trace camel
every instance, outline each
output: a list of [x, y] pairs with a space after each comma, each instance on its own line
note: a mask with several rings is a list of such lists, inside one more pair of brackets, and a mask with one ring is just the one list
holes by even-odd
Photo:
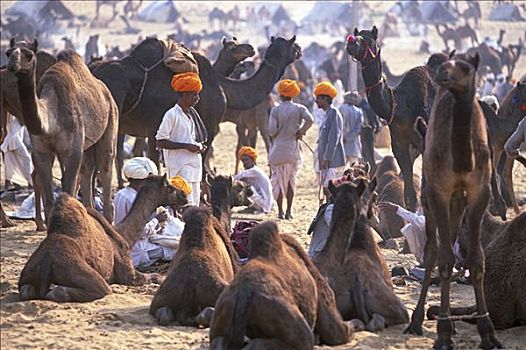
[[15, 225], [15, 224], [7, 215], [4, 211], [2, 205], [0, 201], [0, 228], [14, 227]]
[[210, 200], [213, 214], [221, 224], [228, 235], [232, 232], [231, 227], [231, 209], [235, 206], [241, 206], [245, 203], [248, 196], [246, 192], [250, 191], [250, 187], [239, 181], [234, 180], [232, 176], [229, 177], [218, 175], [206, 180], [210, 182]]
[[441, 24], [444, 26], [444, 30], [441, 32], [438, 24], [435, 24], [435, 26], [437, 33], [444, 43], [446, 52], [447, 51], [451, 51], [450, 50], [448, 43], [451, 39], [454, 43], [454, 48], [459, 50], [462, 49], [462, 44], [461, 39], [459, 35], [455, 29], [450, 27], [446, 24]]
[[[122, 223], [114, 227], [103, 217], [94, 210], [84, 206], [66, 193], [62, 193], [57, 199], [50, 216], [47, 236], [28, 260], [22, 271], [18, 285], [21, 300], [46, 299], [61, 302], [87, 302], [102, 298], [112, 292], [109, 284], [141, 285], [147, 283], [160, 283], [160, 276], [155, 274], [147, 275], [135, 271], [130, 256], [130, 249], [141, 237], [143, 228], [152, 213], [158, 206], [171, 205], [181, 206], [186, 204], [186, 197], [183, 192], [168, 184], [165, 176], [153, 176], [145, 180], [129, 213]], [[54, 288], [50, 289], [50, 284], [56, 284]]]
[[104, 216], [111, 222], [113, 217], [113, 206], [111, 197], [112, 164], [115, 154], [114, 150], [117, 133], [117, 107], [108, 89], [103, 83], [92, 76], [79, 55], [73, 51], [67, 50], [60, 52], [54, 65], [45, 71], [37, 87], [36, 83], [37, 49], [38, 43], [16, 42], [12, 39], [7, 53], [9, 58], [8, 69], [16, 75], [23, 121], [29, 131], [32, 148], [32, 156], [37, 182], [34, 187], [41, 189], [46, 218], [48, 218], [53, 204], [52, 177], [52, 167], [56, 155], [61, 163], [62, 175], [62, 190], [72, 195], [76, 194], [78, 174], [85, 206], [93, 207], [93, 180], [97, 166], [103, 190]]
[[86, 65], [92, 61], [92, 57], [98, 57], [99, 55], [98, 44], [99, 34], [94, 34], [96, 35], [90, 35], [90, 36], [85, 46], [85, 52], [84, 57]]
[[64, 41], [64, 49], [67, 50], [71, 50], [75, 51], [76, 49], [76, 48], [71, 39], [65, 36], [60, 39]]
[[503, 47], [500, 56], [502, 65], [507, 67], [508, 76], [513, 76], [513, 72], [516, 64], [520, 57], [522, 50], [523, 45], [520, 37], [518, 45], [508, 45], [508, 47]]
[[465, 52], [468, 54], [473, 56], [477, 52], [480, 56], [480, 66], [489, 66], [492, 73], [496, 76], [502, 73], [502, 62], [499, 53], [491, 47], [487, 45], [487, 44], [483, 42], [479, 46], [470, 48]]
[[117, 1], [109, 0], [96, 0], [96, 13], [95, 18], [96, 20], [99, 19], [100, 12], [100, 8], [104, 5], [108, 5], [112, 7], [112, 11], [113, 15], [112, 14], [111, 20], [115, 19], [115, 18], [117, 15], [117, 11], [116, 6], [117, 8], [118, 3]]
[[168, 275], [157, 291], [151, 303], [149, 311], [157, 320], [160, 325], [167, 325], [175, 321], [182, 325], [189, 326], [197, 326], [196, 318], [203, 308], [214, 306], [217, 299], [223, 290], [232, 280], [239, 269], [239, 258], [233, 246], [227, 233], [219, 222], [207, 209], [194, 207], [186, 210], [183, 216], [185, 226], [176, 255], [172, 261]]
[[[375, 25], [372, 30], [363, 30], [359, 32], [355, 27], [354, 36], [350, 35], [347, 42], [347, 53], [361, 63], [363, 79], [365, 83], [368, 101], [377, 115], [388, 122], [391, 137], [393, 153], [400, 167], [404, 181], [404, 199], [409, 210], [415, 211], [416, 205], [416, 193], [413, 183], [413, 162], [418, 155], [418, 151], [421, 147], [421, 139], [412, 127], [417, 117], [421, 116], [427, 120], [429, 107], [434, 96], [434, 88], [431, 78], [434, 67], [441, 60], [434, 61], [435, 54], [428, 61], [428, 66], [419, 66], [412, 69], [407, 72], [399, 85], [395, 88], [389, 87], [382, 78], [382, 70], [380, 50], [376, 43], [378, 31]], [[411, 151], [412, 147], [417, 151], [413, 155]]]
[[128, 0], [123, 8], [124, 16], [127, 18], [132, 20], [137, 18], [138, 13], [139, 9], [141, 6], [143, 2], [143, 0], [136, 1], [130, 0]]
[[[335, 306], [334, 295], [327, 282], [312, 263], [301, 247], [292, 236], [280, 234], [277, 225], [272, 222], [265, 222], [253, 228], [249, 240], [249, 261], [220, 296], [216, 304], [209, 334], [211, 349], [313, 349], [315, 341], [314, 333], [319, 335], [321, 343], [332, 345], [346, 344], [352, 337], [352, 329], [349, 324], [343, 321]], [[250, 339], [245, 347], [245, 339], [248, 335]]]
[[[526, 252], [526, 239], [524, 228], [526, 224], [526, 212], [521, 213], [510, 221], [504, 222], [497, 219], [486, 211], [481, 226], [481, 241], [484, 247], [485, 259], [484, 289], [489, 315], [496, 329], [501, 330], [516, 326], [526, 325], [526, 307], [523, 302], [526, 298], [525, 290], [526, 280], [526, 268], [523, 257]], [[469, 307], [451, 307], [451, 315], [471, 315], [477, 311], [476, 306]], [[427, 315], [429, 319], [435, 319], [438, 314], [438, 306], [431, 306], [428, 310]], [[461, 237], [468, 233], [461, 229]], [[470, 320], [470, 322], [477, 322], [474, 318]]]
[[396, 86], [400, 83], [403, 78], [405, 74], [405, 73], [398, 75], [393, 74], [388, 67], [387, 63], [384, 60], [382, 63], [383, 70], [385, 74], [386, 78], [386, 82], [388, 86]]
[[472, 47], [473, 46], [480, 44], [479, 43], [476, 30], [471, 27], [467, 22], [464, 26], [460, 26], [456, 28], [456, 31], [460, 40], [469, 39], [470, 39]]
[[[454, 325], [450, 317], [449, 290], [454, 262], [453, 243], [457, 237], [462, 219], [464, 215], [469, 225], [465, 243], [468, 251], [463, 265], [470, 270], [477, 304], [477, 327], [482, 340], [479, 348], [490, 349], [501, 346], [494, 334], [494, 327], [487, 311], [483, 287], [484, 271], [484, 254], [480, 240], [480, 228], [482, 219], [490, 198], [491, 161], [485, 120], [475, 95], [475, 83], [476, 73], [479, 63], [479, 55], [455, 55], [453, 51], [450, 55], [450, 59], [441, 65], [436, 76], [438, 87], [425, 139], [425, 151], [423, 157], [423, 173], [426, 181], [423, 188], [424, 208], [426, 219], [425, 275], [418, 303], [406, 332], [421, 335], [425, 300], [430, 281], [431, 273], [438, 259], [439, 272], [441, 279], [441, 302], [437, 328], [438, 338], [433, 346], [438, 349], [454, 349], [452, 337]], [[437, 247], [436, 231], [438, 227], [440, 247]]]
[[217, 7], [215, 7], [209, 12], [208, 17], [208, 23], [211, 28], [215, 28], [216, 26], [215, 27], [216, 20], [218, 21], [218, 25], [219, 29], [223, 29], [226, 28], [226, 23], [227, 19], [226, 16], [226, 12], [222, 10]]
[[394, 293], [390, 275], [383, 257], [373, 237], [361, 198], [366, 188], [365, 180], [359, 178], [356, 183], [343, 184], [336, 188], [329, 182], [329, 187], [334, 199], [334, 207], [331, 230], [325, 246], [319, 254], [314, 257], [313, 261], [320, 271], [330, 282], [335, 294], [337, 306], [344, 320], [355, 319], [361, 320], [369, 331], [379, 331], [385, 326], [409, 322], [409, 318], [406, 308]]
[[215, 72], [221, 75], [226, 77], [231, 74], [238, 63], [243, 61], [247, 58], [254, 56], [255, 51], [252, 45], [239, 43], [236, 37], [232, 37], [232, 40], [227, 40], [224, 36], [221, 40], [222, 47], [219, 53], [218, 57], [212, 66]]

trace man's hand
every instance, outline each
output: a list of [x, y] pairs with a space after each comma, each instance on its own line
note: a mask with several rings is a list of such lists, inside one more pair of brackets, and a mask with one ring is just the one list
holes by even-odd
[[155, 218], [161, 223], [167, 221], [168, 217], [168, 212], [167, 210], [163, 210], [157, 214]]
[[389, 211], [395, 214], [399, 207], [398, 205], [390, 202], [379, 202], [378, 205], [379, 210], [385, 211]]
[[296, 134], [296, 136], [297, 140], [301, 140], [303, 138], [304, 134], [301, 130], [298, 130]]
[[329, 168], [329, 160], [323, 160], [321, 164], [321, 169], [323, 169], [324, 170]]
[[198, 145], [191, 144], [187, 144], [185, 149], [193, 153], [200, 153], [201, 149], [202, 148]]
[[200, 149], [199, 153], [203, 153], [207, 150], [207, 146], [204, 144], [200, 144], [201, 149]]

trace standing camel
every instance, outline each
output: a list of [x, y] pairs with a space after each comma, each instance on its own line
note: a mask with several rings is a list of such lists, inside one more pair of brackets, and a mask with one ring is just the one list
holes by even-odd
[[103, 189], [104, 216], [111, 222], [113, 218], [113, 206], [111, 198], [112, 165], [115, 154], [115, 145], [118, 123], [118, 111], [110, 92], [104, 84], [93, 77], [79, 55], [73, 51], [67, 50], [60, 52], [57, 58], [57, 62], [44, 73], [37, 88], [36, 84], [37, 48], [38, 43], [16, 42], [12, 39], [7, 53], [9, 60], [7, 68], [14, 73], [17, 78], [18, 91], [21, 104], [23, 122], [30, 134], [32, 149], [32, 157], [37, 181], [35, 188], [41, 188], [46, 218], [48, 218], [53, 204], [52, 171], [55, 155], [60, 161], [62, 173], [62, 190], [72, 195], [76, 194], [78, 174], [81, 173], [80, 181], [84, 204], [93, 207], [92, 188], [96, 167], [99, 171]]
[[[427, 240], [425, 250], [425, 275], [419, 300], [407, 332], [421, 335], [425, 301], [432, 271], [438, 259], [439, 272], [441, 279], [441, 301], [437, 327], [438, 338], [434, 344], [434, 349], [454, 349], [453, 339], [454, 325], [450, 317], [450, 282], [455, 261], [453, 245], [458, 235], [463, 216], [467, 219], [469, 232], [466, 236], [467, 255], [462, 265], [470, 270], [477, 306], [477, 327], [482, 340], [480, 347], [484, 349], [491, 349], [502, 346], [494, 334], [494, 327], [489, 315], [485, 300], [483, 285], [484, 273], [484, 253], [480, 239], [480, 228], [482, 219], [490, 198], [491, 161], [485, 119], [475, 95], [476, 89], [475, 79], [480, 56], [455, 55], [453, 50], [449, 60], [442, 64], [437, 73], [436, 80], [438, 88], [425, 138], [425, 151], [423, 157], [423, 174], [426, 182], [423, 190]], [[440, 246], [438, 249], [436, 231], [438, 227]]]
[[[413, 181], [413, 164], [420, 151], [422, 140], [413, 128], [416, 117], [421, 116], [427, 120], [434, 95], [434, 89], [429, 72], [429, 68], [425, 66], [419, 66], [412, 69], [407, 72], [398, 86], [394, 88], [389, 87], [385, 82], [382, 76], [382, 70], [380, 50], [376, 42], [378, 31], [374, 25], [372, 30], [363, 30], [359, 32], [355, 27], [354, 35], [349, 36], [347, 42], [347, 53], [361, 63], [363, 79], [365, 83], [368, 102], [379, 117], [387, 121], [391, 136], [393, 153], [400, 167], [404, 183], [404, 192], [405, 204], [409, 210], [415, 211], [417, 199]], [[412, 147], [416, 152], [411, 152]]]

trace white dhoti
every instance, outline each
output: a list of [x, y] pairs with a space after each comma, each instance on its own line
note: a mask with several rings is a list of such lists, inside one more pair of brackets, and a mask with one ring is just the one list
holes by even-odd
[[188, 201], [188, 205], [199, 206], [200, 202], [200, 184], [202, 184], [198, 181], [199, 182], [188, 182], [192, 189], [192, 191], [187, 197]]
[[296, 186], [296, 182], [298, 171], [301, 165], [301, 161], [293, 162], [276, 165], [271, 166], [271, 180], [274, 198], [277, 199], [280, 193], [284, 196], [287, 194], [289, 186], [294, 190]]
[[318, 181], [324, 188], [328, 188], [329, 181], [331, 180], [342, 176], [344, 171], [345, 167], [340, 167], [336, 168], [331, 168], [320, 170], [319, 175]]
[[31, 173], [33, 172], [33, 167], [29, 153], [25, 147], [19, 147], [19, 148], [12, 150], [3, 153], [4, 157], [5, 175], [6, 180], [21, 185], [21, 186], [32, 185]]

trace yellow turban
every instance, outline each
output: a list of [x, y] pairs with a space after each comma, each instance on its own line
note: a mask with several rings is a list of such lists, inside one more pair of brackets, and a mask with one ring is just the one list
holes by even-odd
[[318, 83], [315, 87], [314, 92], [314, 96], [325, 95], [329, 96], [333, 99], [335, 98], [337, 94], [337, 90], [336, 89], [330, 82], [324, 82], [326, 81]]
[[257, 160], [258, 154], [257, 156], [257, 151], [253, 148], [251, 147], [245, 146], [241, 148], [238, 153], [238, 158], [241, 159], [241, 157], [245, 155], [250, 157], [255, 160]]
[[184, 178], [178, 175], [178, 176], [171, 177], [170, 180], [171, 185], [177, 188], [182, 191], [185, 195], [189, 195], [192, 191], [192, 188]]
[[299, 95], [300, 93], [300, 88], [298, 84], [295, 80], [285, 79], [279, 82], [278, 88], [278, 92], [281, 96], [290, 97], [295, 97]]
[[200, 78], [198, 74], [193, 72], [187, 72], [185, 73], [177, 74], [173, 76], [171, 83], [172, 89], [178, 92], [200, 92], [202, 89], [202, 84]]

